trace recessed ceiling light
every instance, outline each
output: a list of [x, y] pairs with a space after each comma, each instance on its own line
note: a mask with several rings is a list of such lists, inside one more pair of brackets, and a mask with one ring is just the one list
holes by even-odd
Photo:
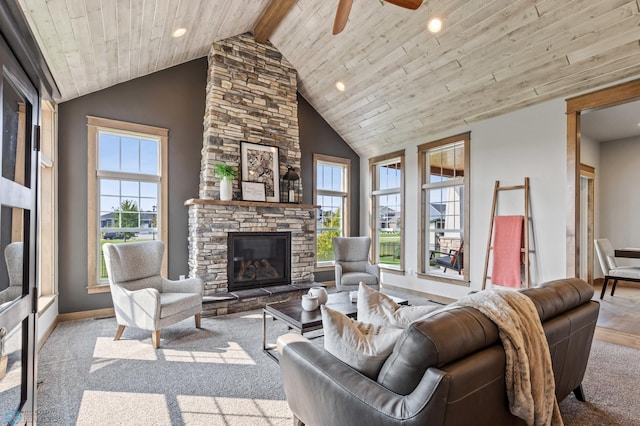
[[346, 87], [344, 83], [345, 82], [339, 81], [335, 84], [336, 89], [341, 92], [345, 91]]
[[427, 26], [428, 30], [432, 33], [437, 33], [442, 30], [443, 23], [441, 19], [437, 17], [436, 17], [429, 19]]
[[178, 28], [172, 33], [172, 37], [177, 38], [181, 37], [185, 35], [187, 31], [185, 28]]

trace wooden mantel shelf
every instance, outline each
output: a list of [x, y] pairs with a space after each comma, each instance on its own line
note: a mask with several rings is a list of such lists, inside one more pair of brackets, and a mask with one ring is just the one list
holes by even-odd
[[266, 202], [254, 201], [243, 201], [237, 200], [225, 201], [214, 199], [203, 199], [195, 198], [193, 199], [189, 199], [183, 203], [187, 206], [199, 204], [202, 205], [223, 205], [236, 206], [259, 207], [284, 208], [318, 209], [321, 206], [314, 205], [291, 203]]

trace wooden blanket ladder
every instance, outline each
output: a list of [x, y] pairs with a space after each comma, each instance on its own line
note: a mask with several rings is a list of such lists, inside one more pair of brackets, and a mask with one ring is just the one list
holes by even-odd
[[524, 221], [523, 225], [524, 235], [524, 246], [521, 250], [521, 253], [524, 253], [524, 284], [527, 289], [530, 285], [530, 271], [529, 248], [529, 178], [525, 176], [523, 185], [507, 186], [501, 186], [499, 181], [495, 182], [493, 197], [491, 218], [490, 219], [490, 226], [485, 260], [484, 271], [482, 286], [483, 291], [486, 287], [487, 279], [491, 278], [488, 273], [489, 260], [493, 249], [492, 242], [493, 232], [496, 214], [498, 195], [501, 191], [520, 190], [524, 190]]

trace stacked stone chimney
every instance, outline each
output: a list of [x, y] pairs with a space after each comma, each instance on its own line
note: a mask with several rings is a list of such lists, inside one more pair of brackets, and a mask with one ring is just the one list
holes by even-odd
[[[210, 51], [205, 114], [204, 119], [204, 142], [202, 152], [199, 198], [219, 198], [219, 182], [212, 174], [214, 165], [220, 161], [236, 165], [240, 165], [240, 142], [244, 141], [279, 147], [280, 177], [286, 172], [288, 166], [300, 169], [300, 154], [297, 100], [297, 82], [296, 71], [281, 53], [270, 44], [256, 43], [250, 35], [245, 34], [214, 43]], [[234, 199], [240, 198], [239, 179], [234, 184]]]

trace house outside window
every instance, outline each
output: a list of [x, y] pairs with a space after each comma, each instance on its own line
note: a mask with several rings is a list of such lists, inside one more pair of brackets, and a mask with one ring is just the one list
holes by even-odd
[[419, 172], [421, 184], [421, 199], [420, 208], [421, 228], [420, 273], [433, 279], [459, 283], [468, 281], [469, 251], [465, 249], [468, 245], [468, 234], [469, 212], [467, 201], [469, 197], [469, 149], [470, 133], [466, 133], [420, 145], [418, 149]]
[[314, 203], [319, 206], [317, 216], [316, 263], [317, 268], [332, 267], [334, 263], [333, 237], [349, 235], [348, 231], [349, 215], [349, 190], [350, 184], [349, 180], [351, 161], [344, 158], [315, 154], [313, 156], [315, 177], [314, 186]]
[[108, 280], [102, 247], [106, 243], [119, 243], [160, 239], [166, 242], [166, 148], [168, 137], [168, 130], [159, 128], [93, 117], [88, 117], [89, 167], [89, 241], [88, 245], [89, 261], [89, 292], [106, 291]]
[[402, 231], [404, 212], [404, 151], [401, 151], [370, 159], [369, 163], [372, 182], [371, 198], [373, 209], [373, 216], [371, 222], [372, 248], [372, 257], [381, 267], [400, 271], [404, 270], [404, 240]]

